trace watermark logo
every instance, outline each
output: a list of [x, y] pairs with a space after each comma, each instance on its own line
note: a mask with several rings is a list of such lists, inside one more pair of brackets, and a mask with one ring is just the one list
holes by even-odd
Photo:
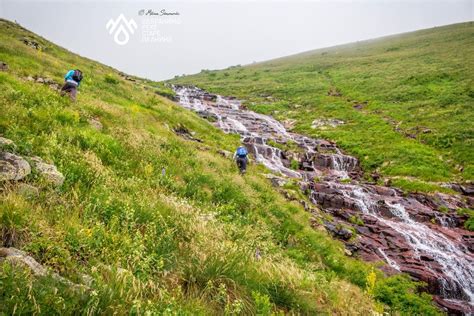
[[111, 18], [107, 23], [105, 28], [109, 30], [109, 34], [114, 34], [114, 41], [119, 45], [123, 45], [127, 44], [130, 38], [130, 34], [134, 34], [135, 31], [138, 27], [136, 23], [133, 19], [127, 20], [123, 14], [120, 14], [115, 21]]

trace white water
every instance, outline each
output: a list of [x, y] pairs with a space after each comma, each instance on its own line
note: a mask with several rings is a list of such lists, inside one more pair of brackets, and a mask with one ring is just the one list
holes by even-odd
[[389, 265], [393, 268], [401, 272], [400, 267], [394, 260], [390, 259], [382, 249], [383, 248], [378, 248], [378, 250], [381, 254], [382, 256]]
[[[328, 183], [345, 197], [351, 199], [359, 207], [362, 212], [375, 218], [403, 237], [413, 250], [414, 254], [418, 258], [422, 255], [431, 257], [442, 269], [444, 277], [440, 279], [441, 289], [445, 297], [449, 298], [455, 295], [456, 288], [460, 288], [472, 305], [474, 301], [474, 258], [462, 250], [449, 238], [425, 225], [412, 219], [401, 202], [405, 198], [397, 196], [390, 198], [370, 193], [359, 185], [346, 185], [338, 183], [338, 179], [349, 178], [348, 172], [357, 167], [357, 159], [344, 155], [335, 147], [335, 154], [330, 154], [330, 173], [331, 179]], [[305, 151], [307, 157], [316, 152], [318, 141], [304, 136], [287, 132], [283, 125], [271, 117], [240, 109], [240, 102], [236, 100], [230, 100], [217, 95], [216, 102], [202, 101], [198, 95], [204, 91], [197, 89], [180, 87], [175, 89], [183, 107], [196, 111], [207, 111], [216, 115], [218, 119], [215, 125], [228, 133], [236, 133], [241, 135], [246, 145], [255, 156], [256, 161], [263, 164], [269, 169], [293, 178], [308, 178], [309, 174], [303, 171], [296, 171], [285, 166], [280, 149], [268, 145], [267, 140], [278, 140], [282, 142], [293, 141], [299, 144]], [[393, 268], [399, 271], [404, 270], [397, 262], [397, 258], [390, 258], [383, 249], [378, 248], [381, 257]], [[378, 213], [378, 208], [375, 201], [384, 200], [394, 218], [386, 218]], [[431, 271], [437, 273], [429, 267], [424, 267]], [[313, 174], [321, 171], [316, 169]], [[448, 223], [442, 222], [443, 226]]]
[[[445, 275], [458, 284], [469, 299], [470, 303], [474, 302], [474, 262], [460, 249], [450, 240], [440, 233], [434, 231], [424, 224], [414, 221], [402, 205], [397, 203], [387, 203], [392, 213], [397, 220], [386, 219], [378, 214], [373, 198], [360, 187], [352, 186], [342, 191], [345, 196], [354, 200], [364, 213], [375, 217], [401, 235], [402, 235], [414, 251], [415, 255], [418, 257], [422, 254], [426, 254], [430, 256], [439, 264], [440, 264]], [[449, 283], [448, 279], [441, 282]]]

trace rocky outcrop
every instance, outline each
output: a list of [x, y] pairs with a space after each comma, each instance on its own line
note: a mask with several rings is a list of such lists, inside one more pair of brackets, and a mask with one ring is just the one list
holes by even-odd
[[201, 117], [212, 122], [214, 122], [218, 120], [218, 116], [215, 114], [211, 112], [203, 110], [204, 111], [197, 111], [196, 113]]
[[5, 262], [5, 261], [15, 265], [21, 266], [29, 269], [35, 276], [44, 277], [49, 275], [57, 281], [69, 286], [76, 290], [88, 289], [88, 287], [84, 285], [80, 284], [76, 284], [63, 277], [56, 273], [51, 272], [26, 253], [25, 252], [12, 247], [8, 248], [0, 248], [0, 263]]
[[272, 174], [265, 174], [264, 176], [271, 181], [272, 185], [276, 187], [282, 187], [286, 184], [288, 183], [288, 179]]
[[328, 127], [332, 127], [332, 128], [336, 127], [345, 123], [344, 121], [337, 119], [316, 119], [312, 122], [311, 127], [311, 128], [316, 129], [324, 129]]
[[0, 181], [7, 181], [11, 180], [15, 181], [22, 180], [31, 173], [31, 168], [28, 162], [23, 158], [17, 155], [11, 153], [5, 152], [0, 152]]
[[[63, 184], [64, 180], [63, 174], [57, 170], [56, 166], [44, 162], [42, 158], [38, 157], [31, 157], [26, 159], [18, 155], [4, 151], [0, 151], [0, 177], [0, 181], [17, 181], [22, 180], [28, 176], [32, 172], [32, 167], [37, 172], [48, 182], [54, 185], [59, 186]], [[0, 137], [0, 150], [3, 148], [15, 148], [16, 146], [13, 141], [2, 137]], [[30, 160], [31, 164], [26, 160]]]
[[38, 76], [36, 75], [34, 76], [30, 76], [26, 77], [26, 80], [29, 81], [41, 84], [48, 85], [51, 89], [55, 90], [59, 90], [61, 88], [61, 84], [50, 78]]
[[28, 268], [32, 271], [34, 275], [39, 276], [46, 276], [48, 273], [47, 269], [46, 269], [33, 258], [29, 256], [24, 252], [15, 248], [0, 248], [0, 261], [7, 261], [15, 264], [19, 264], [24, 266]]
[[200, 142], [202, 143], [202, 140], [199, 139], [194, 137], [194, 135], [195, 133], [190, 131], [185, 127], [181, 125], [178, 126], [172, 129], [175, 133], [177, 135], [183, 138], [191, 141]]
[[47, 181], [52, 184], [56, 186], [61, 186], [63, 183], [65, 179], [62, 173], [57, 170], [56, 166], [49, 164], [45, 162], [39, 157], [33, 157], [30, 159], [32, 162], [32, 164], [35, 170]]
[[24, 37], [22, 40], [22, 41], [24, 44], [37, 50], [41, 50], [42, 47], [41, 46], [38, 42], [30, 38]]

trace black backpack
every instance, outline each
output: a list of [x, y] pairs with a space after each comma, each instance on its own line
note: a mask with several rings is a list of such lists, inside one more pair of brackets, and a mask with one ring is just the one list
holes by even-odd
[[77, 82], [80, 82], [83, 78], [82, 72], [79, 70], [75, 70], [72, 76], [72, 79]]

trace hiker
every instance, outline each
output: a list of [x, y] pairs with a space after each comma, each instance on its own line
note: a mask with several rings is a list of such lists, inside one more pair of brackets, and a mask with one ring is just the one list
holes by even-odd
[[234, 160], [236, 160], [237, 165], [241, 174], [243, 174], [246, 172], [246, 168], [248, 163], [248, 153], [246, 147], [242, 146], [238, 147], [234, 155]]
[[80, 84], [81, 80], [83, 79], [83, 75], [81, 71], [78, 69], [74, 70], [69, 70], [65, 76], [65, 83], [61, 89], [61, 95], [64, 96], [65, 94], [69, 94], [70, 100], [75, 101], [76, 100], [77, 88]]

